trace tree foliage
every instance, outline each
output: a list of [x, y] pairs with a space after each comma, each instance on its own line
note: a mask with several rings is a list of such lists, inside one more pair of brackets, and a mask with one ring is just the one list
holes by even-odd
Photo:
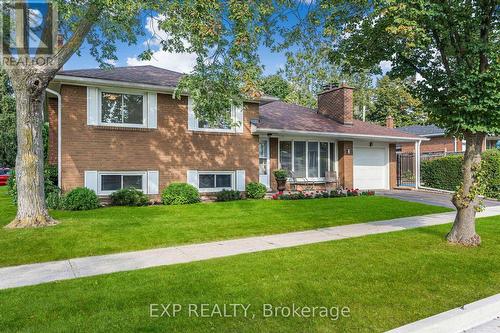
[[426, 123], [426, 116], [421, 101], [413, 96], [410, 90], [411, 85], [413, 84], [411, 80], [403, 80], [398, 78], [390, 79], [387, 75], [378, 80], [375, 89], [373, 89], [373, 104], [367, 116], [367, 120], [385, 125], [387, 116], [392, 116], [396, 127], [420, 124]]
[[16, 124], [15, 101], [11, 85], [5, 71], [1, 70], [0, 73], [0, 145], [0, 167], [3, 166], [13, 167], [15, 163], [17, 149], [16, 134]]
[[293, 89], [291, 85], [288, 81], [278, 74], [273, 74], [275, 75], [270, 75], [263, 78], [260, 83], [260, 88], [263, 94], [276, 97], [281, 100], [286, 101], [289, 95], [292, 93]]
[[429, 111], [432, 122], [447, 129], [450, 134], [461, 137], [466, 133], [500, 133], [500, 90], [498, 54], [499, 50], [498, 1], [490, 0], [437, 2], [429, 0], [417, 1], [403, 0], [399, 1], [387, 0], [378, 1], [332, 1], [323, 3], [336, 19], [326, 22], [324, 33], [337, 41], [332, 58], [346, 69], [352, 71], [374, 67], [382, 61], [391, 61], [392, 65], [391, 75], [400, 77], [419, 76], [414, 89]]

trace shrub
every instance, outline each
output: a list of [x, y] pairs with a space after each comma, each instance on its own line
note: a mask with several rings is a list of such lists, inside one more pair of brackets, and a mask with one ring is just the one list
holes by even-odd
[[15, 170], [12, 169], [9, 177], [7, 183], [7, 191], [8, 193], [11, 197], [15, 205], [17, 201], [17, 190], [15, 174]]
[[279, 170], [274, 170], [273, 173], [276, 180], [287, 180], [288, 176], [288, 171], [284, 169], [277, 169]]
[[[44, 169], [44, 180], [45, 196], [48, 197], [52, 193], [57, 192], [60, 196], [60, 190], [58, 186], [57, 188], [58, 175], [57, 171], [57, 167], [49, 165], [46, 165]], [[11, 174], [8, 180], [7, 187], [8, 185], [8, 193], [11, 197], [15, 205], [17, 202], [17, 188], [15, 174], [15, 169], [11, 169]]]
[[63, 200], [63, 208], [66, 210], [70, 210], [74, 211], [95, 209], [100, 207], [99, 199], [95, 192], [87, 188], [75, 188], [66, 194]]
[[248, 198], [259, 199], [260, 199], [264, 198], [265, 194], [266, 194], [267, 190], [266, 186], [260, 183], [256, 182], [251, 182], [246, 185], [246, 194]]
[[[462, 182], [463, 175], [462, 172], [462, 165], [463, 157], [459, 155], [453, 155], [432, 160], [422, 162], [421, 167], [421, 178], [425, 186], [452, 191], [456, 190]], [[485, 188], [484, 195], [488, 197], [496, 198], [500, 198], [500, 150], [494, 149], [483, 151], [482, 158], [481, 171]]]
[[460, 155], [452, 155], [432, 160], [422, 161], [421, 164], [421, 179], [424, 186], [434, 188], [453, 191], [462, 183], [462, 163], [463, 157]]
[[148, 204], [149, 200], [148, 196], [141, 191], [134, 188], [126, 188], [113, 192], [110, 196], [111, 204], [117, 206], [144, 206]]
[[330, 193], [330, 197], [333, 198], [342, 197], [346, 197], [346, 194], [341, 190], [332, 190]]
[[47, 208], [52, 209], [63, 209], [63, 198], [59, 190], [47, 194], [45, 199]]
[[200, 201], [200, 196], [197, 188], [189, 184], [185, 183], [172, 183], [165, 188], [162, 194], [162, 203], [166, 205], [174, 205], [189, 204], [196, 203]]
[[233, 190], [222, 190], [216, 194], [216, 201], [223, 202], [227, 201], [231, 201], [240, 200], [241, 198], [241, 194], [239, 191]]
[[482, 156], [482, 169], [483, 179], [485, 183], [485, 187], [484, 196], [492, 198], [500, 199], [500, 149], [492, 149], [484, 152]]

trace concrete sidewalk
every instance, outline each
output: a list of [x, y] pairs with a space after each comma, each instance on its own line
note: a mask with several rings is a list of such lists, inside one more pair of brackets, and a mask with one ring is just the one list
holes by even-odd
[[[389, 232], [449, 223], [454, 222], [455, 212], [444, 213], [349, 225], [272, 235], [188, 245], [98, 256], [78, 258], [66, 260], [0, 268], [0, 289], [28, 286], [54, 281], [71, 279], [146, 268], [205, 260], [242, 254], [296, 246]], [[485, 211], [478, 214], [478, 217], [484, 217], [500, 215], [500, 206], [487, 207]]]

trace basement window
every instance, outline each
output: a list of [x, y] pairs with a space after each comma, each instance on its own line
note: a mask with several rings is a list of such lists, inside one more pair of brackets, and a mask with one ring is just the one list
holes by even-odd
[[118, 190], [128, 188], [132, 188], [137, 189], [141, 191], [145, 191], [145, 174], [143, 173], [101, 173], [99, 176], [99, 194], [104, 194], [102, 195], [110, 194]]

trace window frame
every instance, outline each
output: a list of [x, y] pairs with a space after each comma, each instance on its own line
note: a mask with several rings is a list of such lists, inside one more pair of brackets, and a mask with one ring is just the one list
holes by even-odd
[[[131, 90], [125, 89], [101, 88], [97, 88], [98, 95], [98, 125], [101, 126], [117, 127], [140, 128], [148, 128], [148, 93], [144, 91]], [[115, 123], [107, 123], [102, 121], [102, 93], [118, 94], [125, 95], [131, 95], [142, 96], [143, 102], [143, 120], [142, 124]]]
[[[235, 188], [235, 171], [198, 171], [197, 174], [197, 187], [199, 191], [200, 192], [204, 193], [208, 193], [219, 192], [223, 190], [234, 190]], [[219, 187], [211, 188], [200, 188], [200, 175], [214, 175], [214, 185], [216, 185], [216, 179], [217, 175], [230, 175], [231, 177], [231, 187], [223, 187], [217, 188]]]
[[[306, 168], [305, 173], [306, 177], [298, 177], [295, 179], [299, 182], [304, 181], [315, 181], [319, 182], [324, 181], [327, 177], [319, 177], [321, 171], [320, 168], [321, 159], [320, 144], [321, 142], [328, 143], [327, 164], [327, 168], [324, 172], [334, 171], [338, 171], [338, 142], [337, 140], [318, 138], [290, 138], [286, 137], [278, 139], [278, 165], [280, 169], [282, 168], [280, 151], [281, 151], [281, 141], [291, 142], [292, 146], [291, 155], [292, 159], [291, 163], [292, 169], [295, 173], [295, 141], [306, 142]], [[308, 177], [309, 171], [309, 142], [313, 142], [317, 143], [318, 147], [318, 177]], [[332, 153], [331, 150], [331, 143], [335, 144], [334, 145], [334, 157], [333, 166], [330, 157]]]
[[[200, 119], [197, 118], [194, 112], [194, 102], [192, 98], [188, 96], [188, 128], [190, 131], [201, 132], [224, 133], [238, 133], [238, 126], [234, 126], [238, 121], [237, 113], [239, 108], [233, 105], [229, 111], [231, 120], [234, 123], [228, 128], [219, 128], [211, 127], [205, 128], [199, 126]], [[245, 107], [244, 104], [241, 107], [241, 111], [239, 111], [243, 113]], [[194, 123], [190, 124], [190, 117], [193, 117], [193, 122]], [[241, 123], [240, 126], [244, 126]], [[244, 118], [241, 120], [244, 121]]]
[[121, 176], [121, 188], [118, 190], [123, 189], [123, 176], [142, 176], [142, 188], [137, 190], [144, 192], [142, 193], [147, 193], [147, 171], [98, 171], [97, 183], [98, 195], [109, 195], [119, 190], [107, 191], [102, 191], [102, 176], [114, 176], [118, 175]]

